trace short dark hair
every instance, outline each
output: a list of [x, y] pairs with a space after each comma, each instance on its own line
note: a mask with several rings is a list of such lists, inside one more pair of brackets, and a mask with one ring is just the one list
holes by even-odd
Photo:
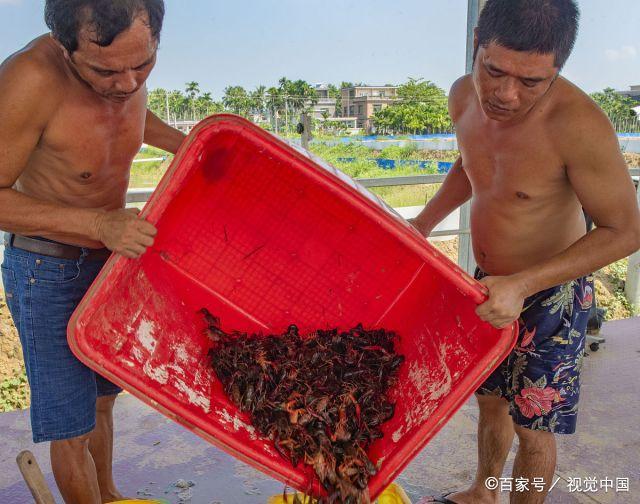
[[542, 54], [555, 53], [555, 67], [563, 68], [574, 46], [577, 34], [580, 14], [578, 6], [574, 0], [488, 0], [480, 16], [477, 29], [478, 45], [485, 47], [494, 42], [508, 49]]
[[95, 33], [94, 42], [102, 47], [109, 46], [118, 35], [129, 28], [140, 13], [146, 13], [148, 17], [148, 23], [153, 37], [159, 40], [165, 9], [163, 0], [46, 0], [45, 9], [45, 21], [55, 38], [72, 54], [78, 47], [78, 34], [83, 24], [87, 22]]

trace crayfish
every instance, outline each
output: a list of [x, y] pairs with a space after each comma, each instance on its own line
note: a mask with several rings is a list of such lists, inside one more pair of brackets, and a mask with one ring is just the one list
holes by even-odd
[[294, 324], [282, 335], [265, 335], [236, 332], [226, 333], [220, 327], [220, 320], [203, 309], [209, 335], [214, 343], [209, 353], [212, 366], [227, 395], [238, 408], [249, 415], [252, 423], [262, 435], [270, 439], [279, 454], [296, 466], [301, 462], [312, 467], [326, 495], [319, 500], [321, 504], [369, 502], [368, 479], [377, 472], [366, 452], [373, 441], [383, 436], [381, 425], [393, 416], [395, 405], [388, 396], [388, 391], [396, 382], [398, 370], [404, 359], [394, 351], [395, 333], [384, 329], [365, 330], [361, 324], [348, 331], [318, 330], [303, 337]]

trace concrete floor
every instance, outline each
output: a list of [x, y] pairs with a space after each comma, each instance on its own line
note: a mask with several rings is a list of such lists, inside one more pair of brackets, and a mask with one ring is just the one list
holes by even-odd
[[[640, 428], [640, 318], [606, 323], [601, 334], [608, 339], [598, 352], [590, 354], [585, 363], [578, 434], [559, 438], [558, 483], [547, 499], [547, 503], [640, 503]], [[115, 476], [120, 488], [130, 496], [163, 498], [172, 503], [211, 504], [215, 503], [264, 504], [268, 496], [282, 493], [282, 484], [267, 477], [211, 446], [130, 396], [122, 396], [116, 408]], [[420, 496], [464, 488], [471, 479], [475, 468], [477, 406], [472, 398], [418, 457], [411, 463], [398, 480], [415, 503]], [[0, 454], [0, 504], [17, 504], [33, 502], [17, 470], [14, 457], [24, 448], [34, 451], [51, 487], [55, 487], [48, 463], [48, 445], [32, 445], [27, 411], [0, 414], [1, 449]], [[595, 493], [569, 492], [568, 483], [569, 478], [591, 478], [604, 479], [629, 478], [629, 493], [599, 490]], [[196, 484], [188, 491], [179, 491], [174, 484], [178, 479], [191, 480]], [[507, 477], [514, 455], [513, 451], [508, 460]]]

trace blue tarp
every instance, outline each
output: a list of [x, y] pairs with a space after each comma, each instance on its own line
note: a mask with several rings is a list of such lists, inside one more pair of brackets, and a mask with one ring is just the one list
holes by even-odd
[[[355, 136], [345, 137], [341, 137], [339, 140], [343, 143], [360, 142], [383, 141], [397, 141], [408, 140], [419, 141], [437, 139], [454, 139], [456, 134], [444, 133], [442, 134], [414, 135], [405, 135], [402, 137], [391, 135], [386, 136], [382, 135]], [[640, 133], [617, 133], [618, 137], [628, 138], [629, 137], [640, 137]]]
[[[436, 168], [438, 173], [448, 173], [454, 163], [453, 162], [449, 162], [430, 160], [397, 160], [381, 158], [369, 158], [365, 160], [375, 162], [381, 168], [387, 170], [392, 170], [399, 166], [416, 166], [420, 169]], [[337, 162], [348, 163], [352, 163], [356, 161], [356, 157], [344, 157], [342, 158], [337, 158]]]

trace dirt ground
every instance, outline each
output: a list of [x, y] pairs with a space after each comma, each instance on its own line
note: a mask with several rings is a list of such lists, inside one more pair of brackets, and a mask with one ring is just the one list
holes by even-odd
[[7, 307], [4, 298], [0, 294], [0, 382], [13, 377], [23, 369], [23, 364], [21, 348], [16, 331], [14, 327]]
[[640, 167], [640, 154], [634, 153], [626, 153], [625, 151], [624, 155], [625, 159], [630, 167]]
[[0, 412], [23, 408], [29, 406], [29, 395], [27, 383], [24, 371], [24, 365], [21, 348], [18, 337], [2, 294], [0, 294]]

